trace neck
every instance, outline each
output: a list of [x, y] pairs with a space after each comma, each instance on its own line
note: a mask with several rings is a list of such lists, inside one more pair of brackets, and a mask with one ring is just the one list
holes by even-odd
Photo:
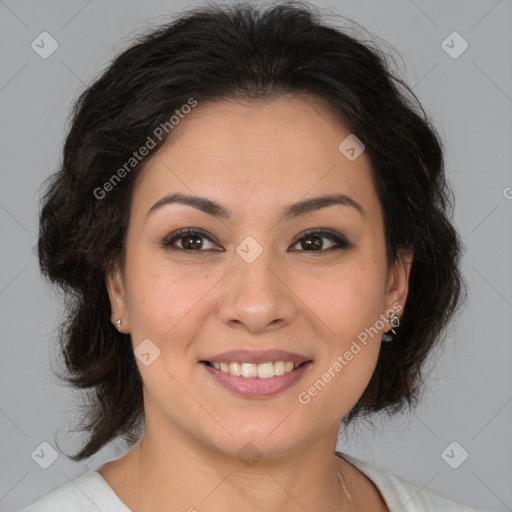
[[347, 484], [348, 480], [343, 474], [346, 467], [335, 453], [335, 442], [327, 443], [323, 440], [290, 450], [286, 454], [267, 457], [263, 454], [257, 462], [240, 460], [236, 455], [228, 455], [212, 447], [198, 447], [177, 438], [163, 440], [151, 436], [151, 431], [146, 430], [143, 439], [118, 462], [122, 465], [123, 483], [114, 489], [129, 508], [142, 512], [152, 510], [222, 510], [226, 512], [243, 510], [247, 512], [258, 511], [278, 512], [335, 510], [342, 512], [356, 511], [355, 503]]

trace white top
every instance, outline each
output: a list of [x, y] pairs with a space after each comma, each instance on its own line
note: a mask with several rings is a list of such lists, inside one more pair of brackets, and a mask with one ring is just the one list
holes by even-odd
[[[379, 490], [391, 512], [480, 512], [475, 509], [470, 508], [438, 495], [383, 469], [349, 455], [339, 452], [335, 453], [357, 468], [371, 480]], [[32, 505], [21, 512], [99, 512], [133, 512], [119, 498], [98, 471], [90, 471], [80, 477], [50, 493]]]

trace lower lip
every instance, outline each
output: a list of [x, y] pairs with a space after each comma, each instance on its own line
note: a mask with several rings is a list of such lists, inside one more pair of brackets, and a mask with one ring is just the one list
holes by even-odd
[[310, 361], [302, 366], [281, 376], [277, 376], [266, 379], [256, 378], [248, 378], [240, 376], [235, 376], [216, 369], [204, 363], [198, 363], [218, 382], [228, 389], [244, 397], [251, 398], [263, 398], [273, 396], [291, 387], [300, 380], [309, 369], [313, 362]]

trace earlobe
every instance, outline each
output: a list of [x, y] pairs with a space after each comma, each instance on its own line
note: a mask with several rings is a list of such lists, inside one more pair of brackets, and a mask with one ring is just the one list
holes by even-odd
[[121, 333], [128, 333], [129, 327], [129, 317], [126, 302], [126, 295], [124, 281], [122, 277], [121, 269], [117, 268], [106, 276], [106, 286], [111, 306], [111, 321]]
[[400, 251], [396, 261], [389, 273], [388, 285], [386, 302], [389, 309], [395, 304], [399, 304], [403, 310], [407, 298], [409, 285], [409, 278], [413, 260], [413, 254], [409, 251]]

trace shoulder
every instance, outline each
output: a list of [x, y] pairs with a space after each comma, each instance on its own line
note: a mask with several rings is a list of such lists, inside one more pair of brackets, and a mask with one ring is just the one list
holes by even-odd
[[89, 471], [89, 472], [46, 495], [42, 498], [21, 512], [98, 512], [98, 510], [105, 512], [131, 512], [129, 508], [125, 506], [107, 483], [97, 471]]
[[387, 505], [390, 510], [399, 510], [403, 512], [432, 512], [441, 510], [444, 512], [480, 512], [475, 509], [470, 508], [466, 506], [427, 490], [412, 482], [410, 482], [386, 470], [354, 457], [340, 452], [335, 452], [341, 457], [354, 466], [367, 476], [375, 485], [381, 493]]

